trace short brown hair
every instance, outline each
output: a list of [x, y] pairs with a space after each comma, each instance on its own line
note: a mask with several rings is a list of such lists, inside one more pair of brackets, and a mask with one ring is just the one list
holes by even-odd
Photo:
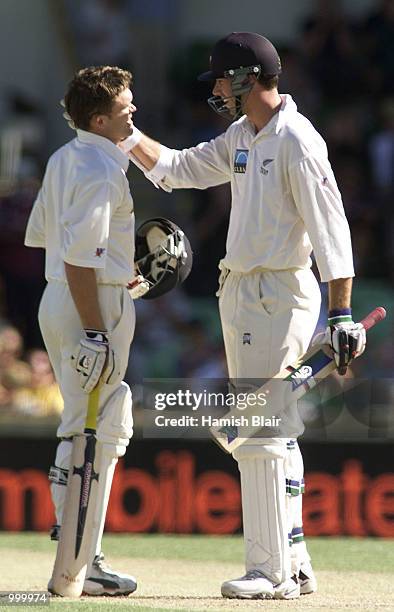
[[75, 124], [76, 127], [85, 130], [89, 129], [91, 118], [97, 114], [110, 114], [114, 100], [123, 90], [131, 86], [132, 82], [132, 74], [128, 71], [116, 67], [106, 66], [100, 66], [98, 67], [90, 67], [79, 70], [70, 83], [64, 99], [66, 110]]
[[278, 75], [268, 76], [266, 75], [262, 75], [258, 78], [258, 82], [262, 85], [265, 90], [271, 90], [277, 88], [278, 88], [279, 81], [279, 77]]

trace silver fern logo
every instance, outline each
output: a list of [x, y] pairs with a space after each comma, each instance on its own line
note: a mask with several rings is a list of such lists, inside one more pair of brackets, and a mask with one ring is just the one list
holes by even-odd
[[250, 345], [251, 345], [251, 333], [249, 332], [245, 332], [243, 335], [243, 345], [247, 344]]
[[271, 158], [269, 158], [264, 160], [260, 168], [260, 172], [264, 175], [268, 175], [268, 171], [267, 166], [275, 160]]

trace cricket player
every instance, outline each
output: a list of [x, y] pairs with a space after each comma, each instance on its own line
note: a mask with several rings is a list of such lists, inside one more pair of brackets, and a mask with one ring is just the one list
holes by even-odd
[[[135, 323], [134, 304], [126, 288], [133, 274], [134, 248], [134, 220], [133, 203], [126, 174], [130, 159], [116, 146], [133, 132], [132, 114], [136, 109], [130, 89], [132, 74], [113, 66], [81, 69], [71, 82], [65, 97], [66, 110], [77, 128], [76, 138], [57, 150], [49, 160], [42, 186], [29, 219], [25, 241], [26, 246], [45, 248], [46, 254], [46, 286], [39, 309], [39, 323], [45, 343], [64, 401], [64, 410], [57, 434], [60, 439], [54, 466], [50, 470], [51, 489], [57, 521], [54, 531], [54, 539], [61, 528], [73, 434], [83, 433], [90, 390], [101, 380], [96, 452], [100, 455], [99, 481], [92, 550], [83, 590], [87, 595], [127, 595], [136, 589], [136, 578], [115, 571], [106, 564], [101, 549], [101, 541], [113, 475], [118, 458], [124, 455], [132, 433], [132, 402], [130, 388], [122, 380], [126, 370]], [[100, 356], [106, 354], [104, 363]]]
[[[321, 279], [329, 284], [329, 322], [323, 340], [332, 346], [338, 369], [344, 373], [352, 355], [361, 354], [365, 346], [365, 334], [361, 326], [352, 322], [351, 299], [352, 279], [354, 275], [350, 234], [339, 191], [329, 162], [326, 144], [308, 120], [299, 113], [291, 96], [278, 94], [278, 77], [281, 72], [280, 57], [270, 41], [256, 33], [238, 32], [219, 40], [213, 48], [210, 70], [198, 78], [213, 82], [213, 96], [207, 101], [215, 111], [230, 118], [232, 123], [224, 133], [212, 140], [182, 151], [170, 149], [154, 141], [134, 128], [132, 135], [121, 145], [148, 178], [168, 191], [174, 188], [205, 188], [230, 182], [232, 191], [231, 211], [225, 257], [220, 263], [219, 307], [230, 379], [270, 378], [287, 365], [297, 362], [310, 343], [319, 315], [321, 297], [318, 284], [311, 270], [311, 253], [313, 249]], [[222, 584], [222, 596], [232, 598], [267, 598], [290, 599], [315, 591], [317, 586], [303, 537], [302, 520], [303, 461], [295, 439], [300, 432], [294, 431], [294, 438], [253, 437], [233, 452], [240, 471], [246, 563], [246, 575]]]

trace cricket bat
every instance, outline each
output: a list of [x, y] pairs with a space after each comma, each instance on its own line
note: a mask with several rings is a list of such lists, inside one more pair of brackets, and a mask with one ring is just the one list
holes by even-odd
[[[265, 397], [270, 407], [276, 407], [276, 417], [336, 369], [335, 361], [327, 345], [317, 345], [310, 348], [304, 356], [300, 365], [286, 367], [251, 395]], [[255, 402], [244, 407], [246, 401], [241, 408], [236, 405], [220, 419], [221, 424], [210, 427], [211, 434], [222, 449], [229, 453], [233, 451], [262, 429], [261, 419], [257, 412], [264, 411], [256, 406]], [[377, 307], [361, 321], [366, 331], [385, 318], [386, 312], [383, 307]], [[240, 426], [231, 423], [243, 421]]]
[[87, 415], [85, 423], [84, 434], [73, 436], [73, 447], [68, 479], [65, 503], [55, 563], [49, 589], [55, 594], [66, 597], [77, 598], [81, 595], [86, 574], [88, 561], [91, 553], [95, 511], [99, 475], [97, 469], [99, 459], [96, 452], [96, 437], [97, 417], [99, 402], [99, 385], [89, 394]]

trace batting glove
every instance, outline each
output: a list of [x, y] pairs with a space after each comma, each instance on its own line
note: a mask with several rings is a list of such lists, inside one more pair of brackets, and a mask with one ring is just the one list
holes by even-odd
[[365, 329], [361, 323], [354, 323], [351, 319], [351, 314], [347, 317], [351, 320], [338, 322], [338, 318], [345, 318], [343, 317], [329, 317], [329, 324], [325, 332], [317, 334], [313, 340], [312, 344], [328, 344], [332, 349], [338, 373], [342, 375], [346, 374], [347, 368], [351, 361], [363, 353], [366, 345], [366, 333]]
[[88, 329], [84, 329], [82, 337], [71, 358], [72, 365], [80, 375], [80, 383], [82, 388], [86, 393], [90, 393], [97, 385], [101, 381], [106, 384], [113, 384], [119, 380], [120, 374], [119, 369], [116, 363], [114, 351], [110, 347], [107, 332]]
[[[70, 128], [74, 130], [78, 129], [77, 128], [74, 122], [71, 117], [66, 110], [63, 113], [63, 117], [67, 122]], [[65, 109], [65, 103], [64, 99], [61, 99], [60, 101], [60, 105]]]
[[129, 293], [133, 300], [140, 298], [148, 292], [150, 288], [149, 282], [141, 275], [137, 275], [128, 285], [127, 288]]

